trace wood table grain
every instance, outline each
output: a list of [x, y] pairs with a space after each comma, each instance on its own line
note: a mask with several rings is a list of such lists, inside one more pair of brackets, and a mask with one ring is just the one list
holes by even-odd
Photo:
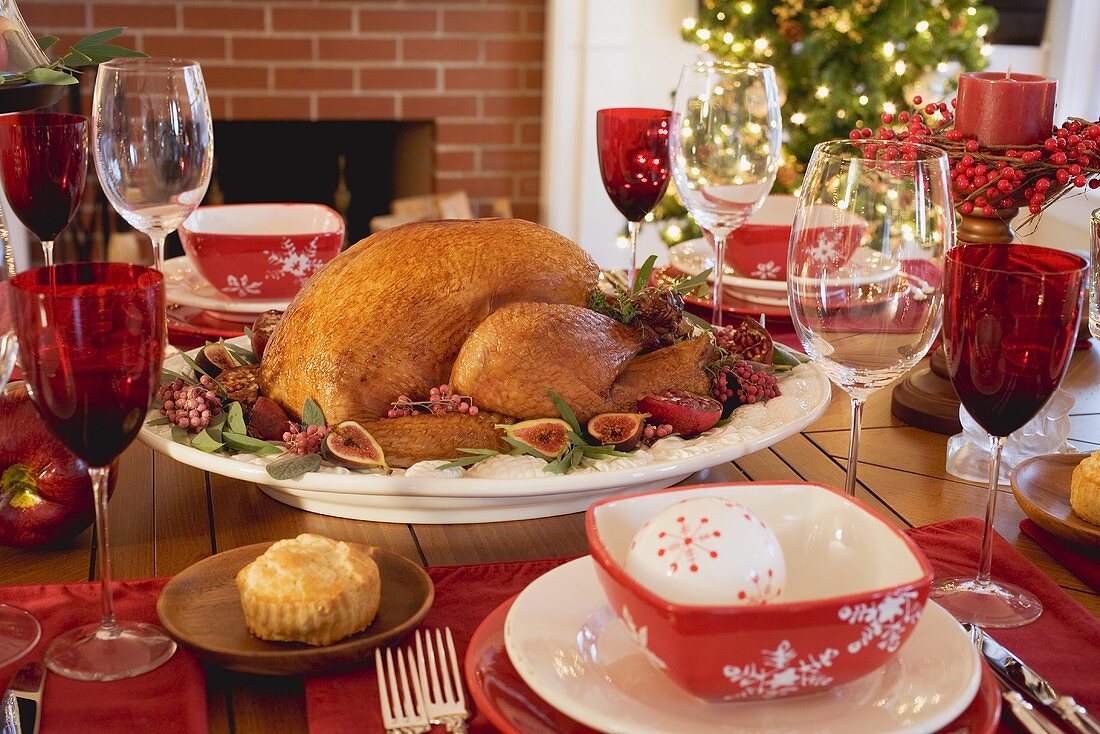
[[[173, 575], [204, 557], [230, 548], [312, 532], [385, 547], [427, 566], [522, 560], [586, 553], [582, 514], [518, 522], [448, 526], [376, 523], [332, 518], [296, 510], [272, 500], [251, 485], [187, 467], [135, 443], [124, 455], [111, 511], [113, 568], [118, 579]], [[945, 470], [946, 437], [906, 426], [891, 415], [889, 388], [873, 396], [865, 409], [858, 495], [900, 527], [912, 527], [963, 516], [981, 517], [985, 507], [983, 487], [949, 476]], [[755, 480], [808, 480], [842, 487], [848, 436], [848, 400], [838, 390], [827, 413], [809, 429], [772, 447], [731, 463], [695, 474], [684, 483]], [[257, 677], [207, 669], [207, 690], [211, 732], [305, 732], [306, 728], [302, 679]], [[58, 549], [29, 551], [0, 548], [0, 584], [84, 581], [94, 578], [92, 535], [89, 530]], [[1100, 449], [1100, 352], [1094, 347], [1075, 354], [1064, 385], [1076, 398], [1070, 440], [1082, 450]], [[1007, 486], [1000, 491], [996, 525], [998, 531], [1081, 604], [1100, 618], [1100, 597], [1019, 531], [1018, 523], [1024, 517]]]

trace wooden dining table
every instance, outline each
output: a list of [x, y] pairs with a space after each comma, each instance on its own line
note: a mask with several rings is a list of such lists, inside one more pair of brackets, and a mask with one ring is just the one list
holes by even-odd
[[[291, 508], [268, 497], [251, 484], [185, 466], [136, 442], [121, 458], [118, 482], [110, 507], [113, 570], [116, 580], [173, 575], [206, 557], [239, 546], [291, 537], [305, 531], [385, 547], [426, 566], [482, 563], [568, 556], [587, 553], [582, 514], [491, 524], [433, 525], [378, 523], [328, 517]], [[890, 389], [883, 389], [869, 400], [864, 415], [857, 496], [900, 527], [918, 526], [964, 516], [982, 517], [985, 505], [984, 486], [950, 476], [945, 469], [947, 437], [908, 426], [890, 415]], [[827, 413], [806, 430], [767, 449], [688, 477], [684, 484], [729, 481], [804, 480], [842, 487], [848, 446], [849, 412], [847, 396], [836, 390]], [[307, 730], [302, 678], [250, 676], [207, 667], [208, 720], [211, 732], [303, 732]], [[82, 582], [95, 577], [93, 534], [88, 530], [58, 549], [32, 550], [0, 549], [0, 584]], [[1070, 440], [1081, 450], [1100, 450], [1100, 351], [1095, 346], [1075, 353], [1064, 386], [1075, 397]], [[1100, 618], [1100, 596], [1049, 556], [1017, 527], [1024, 517], [1008, 487], [1001, 487], [995, 527], [1003, 536], [1092, 614]]]

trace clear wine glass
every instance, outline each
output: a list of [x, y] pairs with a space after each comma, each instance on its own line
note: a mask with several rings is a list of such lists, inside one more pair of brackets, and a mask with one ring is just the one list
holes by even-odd
[[127, 58], [108, 61], [98, 67], [92, 114], [95, 165], [103, 188], [111, 204], [126, 221], [153, 240], [153, 266], [160, 270], [165, 238], [179, 226], [201, 202], [210, 182], [213, 154], [213, 132], [210, 107], [199, 63], [179, 59]]
[[945, 249], [955, 241], [947, 155], [937, 148], [912, 144], [875, 144], [833, 140], [817, 145], [812, 154], [801, 190], [788, 250], [788, 299], [794, 327], [807, 353], [851, 399], [851, 430], [845, 488], [854, 497], [863, 405], [870, 394], [905, 374], [923, 358], [938, 335], [942, 319], [942, 273]]
[[991, 454], [984, 533], [976, 577], [937, 578], [929, 595], [960, 620], [984, 627], [1017, 627], [1033, 621], [1043, 613], [1039, 599], [1019, 586], [991, 580], [993, 526], [1002, 449], [1008, 435], [1025, 425], [1042, 409], [1059, 386], [1067, 370], [1076, 340], [1089, 263], [1075, 254], [1048, 248], [1017, 244], [965, 244], [951, 250], [947, 256], [944, 291], [946, 299], [943, 335], [950, 379], [966, 411], [989, 433]]
[[665, 194], [670, 179], [669, 158], [669, 123], [671, 115], [669, 110], [641, 108], [610, 108], [597, 111], [597, 144], [601, 176], [607, 193], [612, 202], [627, 220], [630, 255], [627, 283], [634, 283], [637, 265], [637, 236], [643, 219], [650, 213]]
[[81, 201], [86, 179], [88, 155], [87, 118], [82, 115], [32, 112], [0, 116], [0, 174], [10, 207], [22, 224], [41, 241], [46, 265], [53, 265], [54, 240], [69, 224]]
[[730, 233], [747, 221], [763, 202], [773, 185], [781, 160], [782, 123], [775, 70], [769, 65], [716, 62], [700, 62], [683, 67], [675, 97], [669, 146], [672, 170], [678, 193], [685, 206], [699, 225], [713, 235], [716, 252], [715, 256], [712, 323], [721, 326], [726, 241]]
[[101, 623], [71, 629], [53, 640], [46, 652], [46, 665], [59, 675], [84, 680], [112, 680], [133, 676], [156, 668], [173, 655], [176, 645], [158, 626], [116, 620], [112, 596], [107, 504], [109, 465], [136, 438], [159, 380], [165, 340], [166, 320], [163, 274], [151, 268], [113, 263], [74, 263], [24, 271], [11, 279], [11, 300], [20, 366], [32, 401], [53, 433], [88, 465], [94, 495], [98, 557], [101, 581]]

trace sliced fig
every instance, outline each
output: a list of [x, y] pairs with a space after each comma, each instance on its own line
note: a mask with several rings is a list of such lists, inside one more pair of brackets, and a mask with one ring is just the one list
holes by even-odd
[[503, 430], [506, 437], [529, 448], [543, 458], [550, 461], [562, 456], [569, 447], [568, 432], [572, 430], [571, 425], [563, 420], [546, 418], [528, 420], [510, 425], [497, 425], [499, 429]]
[[290, 420], [286, 412], [275, 401], [260, 395], [253, 406], [247, 423], [248, 434], [261, 440], [278, 441], [283, 439], [283, 435], [289, 430]]
[[195, 363], [214, 379], [224, 371], [241, 365], [221, 342], [213, 342], [205, 345], [195, 356]]
[[342, 422], [331, 428], [324, 441], [323, 454], [332, 463], [351, 469], [388, 468], [381, 446], [367, 430], [356, 421], [350, 420]]
[[262, 359], [263, 354], [269, 339], [280, 322], [283, 315], [283, 311], [273, 310], [268, 310], [259, 315], [251, 328], [250, 342], [253, 353], [258, 360]]
[[654, 423], [671, 425], [674, 432], [684, 436], [693, 436], [710, 429], [722, 418], [723, 405], [712, 398], [685, 392], [680, 390], [671, 389], [657, 395], [648, 396], [638, 401], [638, 411], [650, 414]]
[[617, 451], [631, 451], [636, 448], [643, 434], [646, 415], [639, 413], [604, 413], [594, 417], [588, 422], [587, 427], [589, 434], [603, 445], [612, 445]]

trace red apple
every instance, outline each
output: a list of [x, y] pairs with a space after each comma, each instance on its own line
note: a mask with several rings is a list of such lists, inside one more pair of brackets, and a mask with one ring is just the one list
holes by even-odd
[[[56, 438], [42, 420], [22, 384], [14, 384], [0, 395], [0, 545], [19, 547], [35, 547], [78, 534], [90, 525], [94, 516], [93, 494], [86, 463], [75, 455]], [[111, 467], [108, 492], [113, 491], [117, 461]]]

